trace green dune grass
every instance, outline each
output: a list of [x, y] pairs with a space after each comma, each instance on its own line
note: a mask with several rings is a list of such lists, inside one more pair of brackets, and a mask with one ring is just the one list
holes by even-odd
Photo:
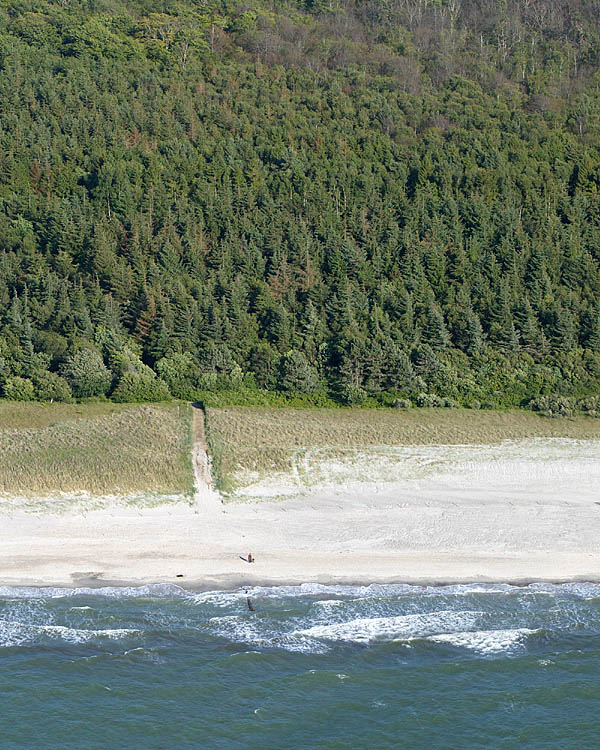
[[0, 495], [34, 496], [62, 492], [86, 491], [93, 495], [122, 494], [149, 492], [162, 494], [191, 492], [193, 485], [193, 476], [191, 464], [191, 407], [172, 405], [120, 405], [109, 403], [85, 404], [45, 404], [0, 402]]

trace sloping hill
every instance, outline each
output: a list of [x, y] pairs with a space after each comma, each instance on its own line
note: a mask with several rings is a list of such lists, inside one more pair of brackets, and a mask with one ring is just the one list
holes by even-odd
[[159, 400], [171, 394], [189, 399], [215, 389], [266, 388], [288, 392], [325, 392], [349, 404], [390, 392], [410, 397], [424, 391], [460, 401], [515, 405], [545, 393], [584, 395], [600, 388], [600, 298], [598, 18], [595, 2], [424, 0], [297, 2], [142, 2], [34, 3], [0, 1], [0, 141], [0, 386], [5, 397], [26, 399], [113, 394], [116, 400]]

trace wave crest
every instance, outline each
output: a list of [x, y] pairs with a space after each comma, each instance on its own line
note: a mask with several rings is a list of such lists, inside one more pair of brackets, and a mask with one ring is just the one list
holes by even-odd
[[323, 625], [318, 625], [305, 629], [297, 631], [293, 634], [314, 638], [335, 641], [343, 641], [361, 643], [369, 643], [380, 641], [405, 640], [411, 638], [421, 637], [446, 631], [472, 626], [480, 616], [479, 612], [446, 610], [430, 613], [420, 613], [387, 617], [365, 618], [359, 618], [345, 622]]

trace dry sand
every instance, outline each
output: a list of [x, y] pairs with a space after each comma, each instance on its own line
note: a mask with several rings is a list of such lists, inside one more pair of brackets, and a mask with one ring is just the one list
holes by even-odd
[[[448, 582], [600, 579], [600, 442], [552, 439], [527, 440], [492, 446], [416, 446], [355, 453], [344, 461], [311, 455], [305, 476], [277, 476], [248, 485], [245, 502], [224, 504], [212, 489], [201, 422], [197, 422], [195, 457], [198, 488], [194, 503], [178, 502], [138, 508], [113, 499], [97, 510], [86, 510], [82, 503], [61, 514], [37, 509], [27, 500], [0, 503], [0, 585], [103, 585], [172, 582], [191, 588], [215, 588], [255, 583], [352, 582]], [[252, 553], [257, 561], [250, 566], [239, 557]]]

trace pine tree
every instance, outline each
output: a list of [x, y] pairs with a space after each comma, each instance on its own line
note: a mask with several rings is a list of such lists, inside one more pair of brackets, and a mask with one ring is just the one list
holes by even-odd
[[291, 350], [280, 358], [278, 369], [278, 377], [277, 382], [278, 388], [284, 391], [306, 393], [314, 392], [318, 386], [318, 377], [315, 368], [311, 366], [303, 353], [295, 350]]
[[428, 307], [425, 326], [423, 330], [423, 340], [435, 351], [443, 351], [449, 346], [450, 338], [448, 331], [446, 327], [443, 315], [438, 305], [432, 302]]
[[559, 308], [556, 312], [555, 316], [554, 333], [554, 341], [556, 348], [563, 352], [570, 352], [577, 344], [577, 325], [573, 314], [568, 308]]
[[547, 352], [549, 347], [548, 341], [531, 307], [528, 307], [524, 321], [521, 325], [520, 330], [520, 336], [523, 343], [523, 349], [530, 354], [537, 360], [541, 359]]
[[510, 354], [517, 354], [521, 349], [521, 344], [519, 334], [515, 325], [514, 320], [510, 320], [500, 334], [498, 343], [501, 350]]
[[469, 308], [466, 316], [466, 324], [464, 336], [465, 340], [465, 349], [470, 356], [478, 356], [483, 352], [485, 341], [483, 330], [479, 316], [474, 312], [472, 308]]
[[592, 312], [587, 341], [587, 347], [592, 351], [596, 353], [600, 353], [600, 305]]

